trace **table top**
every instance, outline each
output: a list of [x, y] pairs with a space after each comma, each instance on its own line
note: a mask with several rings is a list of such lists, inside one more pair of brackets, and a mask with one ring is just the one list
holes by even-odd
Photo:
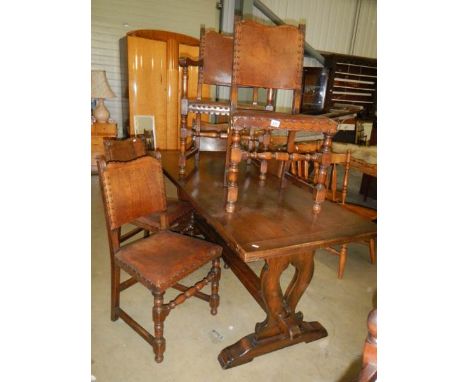
[[227, 213], [224, 208], [225, 201], [224, 168], [225, 153], [201, 152], [198, 168], [192, 171], [195, 165], [193, 157], [188, 160], [186, 169], [189, 176], [179, 179], [178, 151], [161, 151], [164, 172], [189, 200], [197, 211], [223, 238], [226, 242], [240, 257], [243, 261], [248, 262], [289, 254], [301, 253], [333, 245], [375, 237], [377, 225], [346, 210], [337, 204], [326, 201], [322, 203], [322, 210], [318, 216], [312, 213], [313, 199], [311, 193], [290, 183], [281, 190], [279, 179], [271, 175], [261, 185], [258, 168], [254, 165], [247, 165], [244, 160], [240, 165], [238, 182], [239, 194], [235, 212]]

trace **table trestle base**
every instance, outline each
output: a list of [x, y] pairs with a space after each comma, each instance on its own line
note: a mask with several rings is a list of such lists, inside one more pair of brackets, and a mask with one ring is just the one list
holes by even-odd
[[283, 333], [275, 336], [259, 340], [256, 338], [256, 334], [252, 333], [244, 337], [234, 344], [222, 350], [218, 357], [218, 361], [223, 369], [227, 369], [247, 363], [251, 361], [256, 357], [263, 355], [282, 348], [294, 345], [301, 342], [311, 342], [326, 337], [328, 334], [325, 328], [317, 321], [309, 322], [303, 321], [300, 326], [301, 333], [293, 338]]

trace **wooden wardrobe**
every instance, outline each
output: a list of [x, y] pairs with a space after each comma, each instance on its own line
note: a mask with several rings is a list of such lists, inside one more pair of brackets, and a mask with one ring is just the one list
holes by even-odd
[[[179, 145], [180, 123], [180, 88], [182, 72], [178, 64], [179, 57], [186, 56], [196, 59], [198, 58], [199, 40], [189, 36], [171, 32], [156, 30], [137, 30], [127, 33], [127, 40], [129, 107], [129, 135], [135, 135], [135, 125], [141, 117], [154, 122], [156, 134], [156, 147], [160, 149], [178, 149]], [[190, 68], [189, 97], [195, 97], [197, 85], [197, 68]], [[190, 123], [192, 118], [188, 118]]]

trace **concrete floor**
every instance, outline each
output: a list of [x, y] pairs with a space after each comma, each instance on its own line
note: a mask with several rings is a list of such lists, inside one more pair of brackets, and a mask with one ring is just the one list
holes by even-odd
[[[328, 331], [328, 337], [308, 344], [303, 343], [259, 357], [247, 364], [228, 370], [222, 370], [216, 358], [222, 349], [254, 330], [254, 323], [263, 321], [264, 313], [247, 291], [229, 269], [222, 269], [220, 288], [221, 301], [217, 316], [211, 316], [208, 304], [198, 299], [191, 299], [173, 310], [165, 321], [166, 352], [164, 362], [156, 365], [152, 348], [122, 320], [110, 321], [110, 276], [109, 253], [103, 208], [97, 176], [92, 176], [91, 183], [92, 201], [92, 373], [97, 382], [198, 381], [286, 381], [343, 382], [353, 380], [359, 372], [364, 341], [367, 334], [366, 321], [369, 311], [376, 306], [376, 266], [370, 264], [367, 246], [351, 243], [343, 281], [337, 279], [338, 258], [322, 250], [316, 252], [314, 278], [298, 305], [298, 310], [303, 312], [307, 321], [319, 321]], [[153, 332], [152, 315], [153, 297], [147, 289], [138, 284], [121, 293], [121, 306], [149, 331]], [[200, 279], [208, 272], [208, 266], [186, 279], [188, 284]], [[282, 278], [284, 289], [294, 270], [289, 266]], [[175, 187], [166, 181], [168, 196], [176, 196]], [[263, 263], [252, 263], [252, 268], [259, 274]], [[173, 298], [178, 292], [168, 290], [166, 298]]]

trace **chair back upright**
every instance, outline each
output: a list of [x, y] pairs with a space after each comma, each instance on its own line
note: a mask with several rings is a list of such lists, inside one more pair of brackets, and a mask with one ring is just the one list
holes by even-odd
[[292, 109], [292, 113], [299, 113], [302, 91], [302, 74], [304, 51], [304, 38], [305, 26], [301, 24], [297, 27], [291, 25], [271, 26], [258, 23], [251, 20], [240, 20], [235, 26], [232, 84], [231, 89], [231, 112], [238, 108], [238, 87], [268, 88], [268, 102], [275, 89], [294, 90]]
[[222, 34], [212, 30], [207, 31], [202, 26], [200, 41], [200, 58], [203, 62], [199, 69], [198, 78], [197, 99], [202, 99], [202, 84], [210, 85], [227, 86], [231, 86], [232, 72], [233, 48], [233, 37], [228, 35]]

